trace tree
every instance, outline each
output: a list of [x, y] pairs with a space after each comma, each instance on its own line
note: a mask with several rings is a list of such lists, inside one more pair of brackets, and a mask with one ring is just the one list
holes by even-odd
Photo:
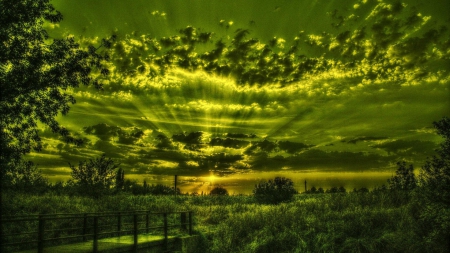
[[72, 170], [71, 174], [76, 183], [79, 187], [80, 193], [84, 195], [92, 196], [97, 198], [106, 193], [110, 190], [113, 185], [120, 164], [116, 164], [112, 159], [108, 158], [104, 155], [103, 155], [98, 158], [79, 162], [78, 168], [74, 166], [69, 163], [69, 165]]
[[297, 192], [294, 188], [294, 184], [293, 184], [292, 180], [284, 177], [277, 177], [273, 180], [269, 180], [265, 182], [258, 183], [253, 190], [253, 194], [257, 201], [261, 203], [276, 204], [283, 202], [290, 201]]
[[[55, 10], [48, 0], [0, 0], [0, 82], [2, 94], [0, 100], [0, 113], [1, 117], [0, 126], [1, 156], [1, 180], [3, 184], [7, 179], [4, 175], [9, 171], [13, 173], [17, 173], [13, 166], [21, 160], [23, 155], [28, 153], [32, 150], [41, 151], [42, 145], [37, 126], [38, 122], [48, 126], [52, 131], [61, 135], [66, 142], [80, 144], [82, 140], [72, 137], [68, 130], [56, 121], [56, 117], [60, 112], [63, 116], [69, 112], [70, 104], [75, 103], [75, 99], [66, 90], [77, 87], [81, 84], [88, 85], [93, 84], [97, 89], [102, 88], [99, 80], [110, 72], [102, 65], [109, 57], [103, 52], [99, 52], [100, 48], [110, 48], [111, 40], [103, 39], [98, 47], [90, 46], [86, 49], [82, 49], [75, 41], [73, 37], [58, 39], [51, 39], [43, 27], [45, 22], [56, 23], [60, 22], [63, 18], [61, 13]], [[97, 73], [98, 78], [93, 78], [91, 73]]]
[[413, 190], [416, 186], [416, 179], [415, 175], [413, 171], [413, 167], [412, 163], [408, 168], [405, 161], [401, 161], [403, 162], [397, 162], [398, 167], [396, 171], [396, 175], [391, 177], [392, 178], [388, 179], [389, 189], [394, 190], [402, 190], [409, 191]]
[[17, 164], [13, 164], [16, 169], [16, 173], [6, 172], [5, 177], [9, 180], [6, 180], [2, 186], [3, 189], [9, 189], [14, 191], [18, 191], [32, 193], [40, 193], [45, 191], [49, 189], [49, 185], [48, 180], [44, 177], [42, 175], [36, 166], [32, 162], [28, 161], [19, 160]]
[[438, 154], [427, 160], [420, 173], [419, 180], [423, 188], [424, 192], [433, 202], [445, 204], [445, 205], [450, 207], [450, 119], [445, 116], [442, 120], [433, 123], [434, 126], [438, 134], [444, 138], [444, 141], [440, 144], [440, 148], [436, 151]]
[[227, 196], [229, 195], [227, 190], [221, 186], [218, 186], [214, 188], [210, 191], [210, 195], [221, 196]]
[[450, 119], [445, 117], [437, 122], [433, 122], [434, 127], [439, 135], [443, 137], [444, 141], [440, 145], [439, 149], [436, 150], [437, 154], [430, 159], [428, 159], [422, 168], [418, 180], [421, 187], [418, 196], [422, 198], [419, 199], [422, 208], [420, 217], [422, 222], [421, 233], [425, 233], [426, 241], [430, 242], [429, 245], [431, 251], [436, 252], [450, 252], [450, 241], [449, 237], [450, 233]]
[[124, 190], [125, 182], [125, 177], [124, 170], [121, 168], [119, 168], [116, 174], [115, 179], [115, 187], [117, 191], [119, 191]]
[[326, 190], [326, 193], [346, 193], [346, 189], [342, 186], [338, 188], [338, 187], [335, 186], [331, 188]]

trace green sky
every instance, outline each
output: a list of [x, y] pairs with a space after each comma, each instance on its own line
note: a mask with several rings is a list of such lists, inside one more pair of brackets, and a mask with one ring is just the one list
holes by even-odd
[[449, 19], [444, 10], [450, 9], [450, 3], [445, 0], [435, 1], [432, 5], [427, 1], [291, 1], [253, 0], [239, 1], [183, 0], [133, 1], [91, 0], [65, 1], [52, 1], [65, 17], [59, 26], [46, 25], [53, 37], [73, 36], [83, 45], [97, 44], [102, 38], [115, 34], [119, 37], [109, 52], [111, 59], [107, 64], [112, 74], [104, 80], [104, 90], [100, 92], [90, 88], [71, 90], [77, 101], [68, 115], [60, 118], [61, 123], [87, 140], [83, 148], [66, 145], [47, 129], [41, 129], [46, 145], [43, 151], [30, 156], [48, 176], [66, 177], [70, 172], [67, 162], [75, 163], [105, 153], [119, 162], [131, 178], [151, 178], [155, 181], [166, 180], [167, 176], [178, 174], [193, 182], [199, 177], [213, 174], [223, 178], [259, 179], [279, 173], [294, 173], [300, 182], [303, 172], [331, 173], [335, 179], [338, 173], [364, 172], [359, 176], [352, 174], [351, 179], [363, 178], [368, 186], [377, 176], [368, 173], [393, 173], [396, 161], [405, 160], [419, 168], [441, 141], [432, 129], [432, 122], [449, 115], [450, 55]]

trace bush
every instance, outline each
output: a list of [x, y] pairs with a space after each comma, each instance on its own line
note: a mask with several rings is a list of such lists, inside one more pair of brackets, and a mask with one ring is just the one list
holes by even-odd
[[116, 172], [120, 164], [116, 164], [112, 159], [108, 158], [104, 154], [101, 157], [87, 161], [80, 161], [78, 167], [70, 164], [69, 165], [72, 170], [71, 174], [82, 195], [86, 195], [98, 198], [102, 195], [110, 191], [114, 181], [116, 177]]
[[216, 187], [210, 191], [210, 195], [229, 196], [227, 195], [229, 195], [227, 190], [224, 188], [220, 186], [218, 186]]
[[287, 178], [281, 177], [277, 177], [273, 180], [269, 180], [266, 182], [262, 182], [256, 185], [254, 191], [253, 189], [253, 194], [257, 201], [261, 203], [276, 204], [283, 202], [289, 202], [297, 192], [294, 188], [292, 180]]
[[1, 185], [2, 190], [10, 190], [20, 192], [40, 194], [48, 190], [49, 186], [48, 180], [41, 174], [41, 171], [30, 161], [20, 160], [14, 164], [14, 173], [9, 171], [5, 173], [6, 180], [3, 181]]

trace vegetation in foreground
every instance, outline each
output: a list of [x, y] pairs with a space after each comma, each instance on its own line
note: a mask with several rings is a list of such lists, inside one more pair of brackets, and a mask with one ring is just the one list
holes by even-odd
[[193, 210], [194, 214], [195, 231], [204, 238], [201, 252], [444, 252], [446, 246], [443, 242], [432, 240], [425, 236], [429, 229], [428, 224], [419, 211], [422, 207], [414, 192], [383, 190], [375, 190], [370, 192], [358, 192], [327, 194], [297, 194], [291, 202], [276, 205], [260, 204], [251, 196], [158, 196], [146, 195], [136, 196], [124, 194], [96, 199], [80, 196], [61, 196], [49, 194], [38, 196], [8, 193], [3, 195], [2, 211], [3, 215], [18, 214], [26, 214], [71, 213], [144, 210], [161, 211]]

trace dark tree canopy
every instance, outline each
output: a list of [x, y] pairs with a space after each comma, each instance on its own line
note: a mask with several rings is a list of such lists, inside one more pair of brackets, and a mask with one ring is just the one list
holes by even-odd
[[121, 174], [124, 171], [119, 168], [120, 164], [115, 163], [112, 159], [108, 158], [104, 155], [95, 159], [91, 159], [87, 161], [80, 161], [78, 167], [70, 164], [70, 167], [72, 171], [71, 175], [75, 181], [76, 185], [79, 186], [80, 192], [84, 195], [98, 197], [110, 190], [118, 176], [116, 175], [120, 170]]
[[62, 20], [62, 14], [54, 9], [48, 0], [0, 0], [0, 82], [2, 94], [0, 99], [1, 156], [2, 182], [7, 170], [12, 170], [12, 161], [21, 159], [22, 155], [26, 154], [33, 150], [40, 150], [42, 146], [37, 127], [38, 122], [45, 124], [54, 132], [60, 134], [68, 142], [77, 144], [81, 141], [71, 136], [68, 130], [59, 124], [55, 119], [58, 114], [64, 115], [68, 113], [70, 104], [75, 103], [75, 99], [67, 92], [72, 88], [76, 88], [81, 84], [88, 85], [92, 84], [97, 88], [101, 88], [98, 78], [93, 78], [90, 74], [94, 71], [98, 73], [100, 77], [108, 74], [108, 70], [101, 65], [109, 58], [105, 54], [97, 52], [100, 47], [107, 48], [111, 45], [111, 41], [104, 39], [98, 47], [90, 46], [86, 49], [82, 49], [75, 41], [73, 37], [58, 39], [50, 38], [43, 26], [46, 22], [57, 23]]
[[446, 117], [433, 124], [438, 134], [445, 139], [441, 144], [439, 149], [435, 150], [438, 154], [427, 160], [422, 169], [419, 177], [420, 189], [420, 201], [423, 206], [420, 216], [420, 220], [425, 229], [421, 232], [426, 235], [426, 240], [433, 243], [429, 243], [430, 251], [437, 252], [448, 252], [450, 249], [450, 242], [449, 238], [450, 232], [450, 118]]
[[398, 167], [396, 171], [396, 174], [389, 179], [388, 178], [389, 187], [390, 189], [395, 190], [405, 190], [409, 191], [414, 189], [416, 186], [416, 179], [415, 175], [413, 171], [413, 166], [412, 164], [407, 167], [405, 161], [397, 163]]
[[422, 168], [419, 180], [424, 187], [424, 191], [428, 194], [428, 198], [438, 203], [441, 203], [450, 208], [450, 118], [445, 117], [441, 120], [433, 123], [434, 126], [438, 134], [444, 138], [444, 141], [440, 144], [440, 148], [436, 150], [437, 154], [430, 159], [426, 161], [425, 165]]
[[290, 201], [297, 192], [294, 187], [293, 181], [291, 179], [283, 177], [276, 177], [275, 179], [266, 181], [267, 182], [262, 182], [256, 185], [253, 191], [254, 196], [260, 203], [277, 204], [283, 202]]
[[228, 191], [224, 188], [222, 186], [218, 186], [216, 187], [210, 191], [210, 195], [227, 196], [229, 195]]

